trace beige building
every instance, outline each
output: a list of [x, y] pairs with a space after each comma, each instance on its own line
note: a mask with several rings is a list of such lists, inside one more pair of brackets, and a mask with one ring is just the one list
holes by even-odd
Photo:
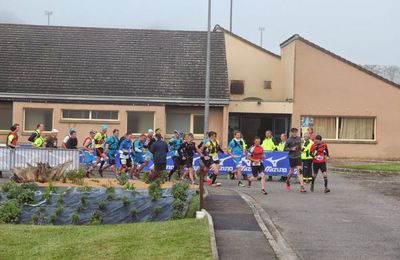
[[[24, 143], [38, 122], [44, 122], [47, 132], [56, 127], [63, 137], [72, 126], [82, 140], [91, 129], [98, 129], [105, 122], [110, 130], [117, 128], [122, 132], [131, 131], [138, 134], [160, 127], [167, 138], [175, 128], [194, 133], [198, 140], [202, 140], [204, 124], [204, 97], [206, 32], [86, 28], [48, 26], [4, 25], [0, 26], [0, 142], [4, 143], [10, 124], [19, 122], [23, 129], [20, 140]], [[287, 133], [292, 126], [304, 130], [312, 126], [316, 134], [321, 134], [330, 147], [332, 158], [400, 159], [400, 142], [395, 135], [400, 127], [400, 86], [330, 52], [297, 35], [282, 43], [280, 56], [268, 51], [216, 25], [212, 37], [210, 129], [217, 131], [224, 147], [234, 130], [240, 129], [249, 144], [255, 135], [264, 136], [265, 130], [272, 130], [277, 139], [281, 133]]]
[[296, 127], [306, 131], [308, 127], [313, 127], [316, 134], [322, 135], [330, 148], [332, 156], [338, 158], [400, 159], [400, 140], [395, 136], [400, 128], [400, 86], [328, 51], [298, 35], [293, 36], [281, 44], [281, 56], [277, 55], [257, 46], [217, 25], [215, 31], [224, 32], [225, 36], [228, 71], [228, 77], [230, 84], [229, 125], [230, 137], [235, 129], [240, 129], [249, 143], [254, 135], [264, 136], [265, 130], [271, 129], [278, 140], [280, 133], [288, 133], [290, 127]]

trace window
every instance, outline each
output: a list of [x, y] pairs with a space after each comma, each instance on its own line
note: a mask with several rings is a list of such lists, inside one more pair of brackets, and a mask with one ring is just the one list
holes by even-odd
[[369, 117], [338, 117], [302, 116], [301, 119], [301, 125], [305, 132], [308, 127], [313, 127], [314, 133], [317, 135], [321, 135], [324, 139], [339, 140], [375, 140], [375, 118]]
[[374, 118], [359, 118], [343, 117], [339, 117], [339, 138], [344, 140], [348, 139], [353, 140], [374, 140], [374, 129], [375, 125]]
[[37, 124], [41, 123], [44, 124], [44, 130], [47, 131], [51, 131], [53, 126], [53, 110], [51, 109], [45, 109], [29, 108], [25, 108], [24, 111], [24, 131], [32, 131], [36, 129], [37, 125]]
[[118, 120], [118, 111], [91, 111], [91, 118], [97, 120]]
[[204, 115], [193, 115], [193, 133], [196, 134], [203, 134], [204, 132]]
[[193, 114], [187, 113], [167, 113], [167, 126], [166, 133], [168, 134], [172, 134], [175, 128], [176, 129], [186, 132], [184, 133], [203, 134], [204, 130], [204, 115]]
[[90, 119], [90, 111], [84, 110], [63, 110], [62, 113], [62, 118], [67, 119]]
[[5, 103], [1, 102], [3, 103], [0, 103], [0, 130], [9, 130], [12, 124], [13, 124], [12, 119], [13, 114], [12, 113], [13, 107], [11, 102]]
[[118, 111], [113, 111], [85, 110], [62, 110], [62, 119], [69, 120], [118, 120]]
[[234, 95], [243, 95], [244, 93], [244, 81], [240, 80], [231, 80], [230, 87], [230, 93]]
[[185, 132], [186, 133], [190, 132], [190, 114], [180, 113], [167, 113], [167, 120], [166, 133], [168, 134], [172, 134], [175, 128]]
[[128, 127], [128, 131], [130, 131], [134, 133], [147, 133], [148, 129], [154, 129], [154, 113], [152, 112], [128, 112], [128, 124], [127, 122]]
[[272, 81], [264, 81], [264, 89], [272, 89]]

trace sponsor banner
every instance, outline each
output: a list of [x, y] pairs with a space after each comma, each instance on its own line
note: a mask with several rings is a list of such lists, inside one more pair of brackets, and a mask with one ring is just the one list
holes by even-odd
[[[263, 164], [265, 168], [265, 173], [268, 175], [273, 175], [286, 176], [290, 170], [288, 156], [288, 152], [273, 152], [265, 154], [267, 155], [263, 159]], [[220, 153], [219, 156], [220, 165], [219, 170], [221, 174], [225, 174], [232, 171], [236, 168], [236, 164], [231, 156], [227, 154]], [[242, 159], [241, 157], [242, 174], [252, 174], [250, 161], [246, 159], [244, 155]], [[173, 161], [170, 153], [167, 157], [167, 166], [166, 168], [168, 172], [173, 169]], [[194, 158], [194, 170], [198, 170], [199, 164], [200, 156], [196, 154]], [[153, 161], [150, 160], [148, 164], [144, 169], [144, 171], [149, 171], [153, 166]], [[116, 160], [116, 166], [119, 167], [120, 165], [119, 155], [117, 153]], [[145, 161], [145, 156], [144, 154], [143, 161]], [[94, 159], [93, 157], [90, 159]]]

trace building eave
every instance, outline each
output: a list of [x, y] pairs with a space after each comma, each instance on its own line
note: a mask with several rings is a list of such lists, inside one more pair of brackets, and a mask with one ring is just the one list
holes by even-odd
[[[74, 95], [63, 95], [65, 94], [57, 95], [39, 94], [27, 93], [0, 93], [0, 99], [3, 100], [19, 101], [38, 102], [49, 102], [56, 103], [54, 102], [65, 103], [79, 103], [102, 104], [148, 104], [171, 105], [186, 106], [190, 105], [195, 106], [201, 106], [205, 103], [204, 99], [194, 98], [178, 98], [176, 97], [172, 98], [150, 97], [109, 96], [109, 97], [89, 95], [82, 95], [78, 96]], [[220, 106], [229, 105], [229, 99], [210, 99], [210, 105], [215, 106]]]

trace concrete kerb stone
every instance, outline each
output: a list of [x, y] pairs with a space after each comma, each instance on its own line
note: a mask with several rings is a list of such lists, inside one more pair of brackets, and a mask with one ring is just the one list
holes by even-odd
[[219, 260], [218, 249], [217, 249], [215, 233], [214, 227], [213, 220], [210, 214], [204, 209], [201, 210], [206, 214], [206, 215], [208, 219], [209, 228], [210, 236], [210, 241], [212, 252], [212, 256], [214, 260]]
[[279, 231], [269, 216], [261, 206], [256, 202], [254, 198], [247, 194], [245, 194], [239, 191], [236, 191], [249, 206], [260, 227], [264, 234], [267, 240], [274, 251], [278, 259], [287, 260], [297, 260], [301, 258], [297, 255], [290, 245]]

